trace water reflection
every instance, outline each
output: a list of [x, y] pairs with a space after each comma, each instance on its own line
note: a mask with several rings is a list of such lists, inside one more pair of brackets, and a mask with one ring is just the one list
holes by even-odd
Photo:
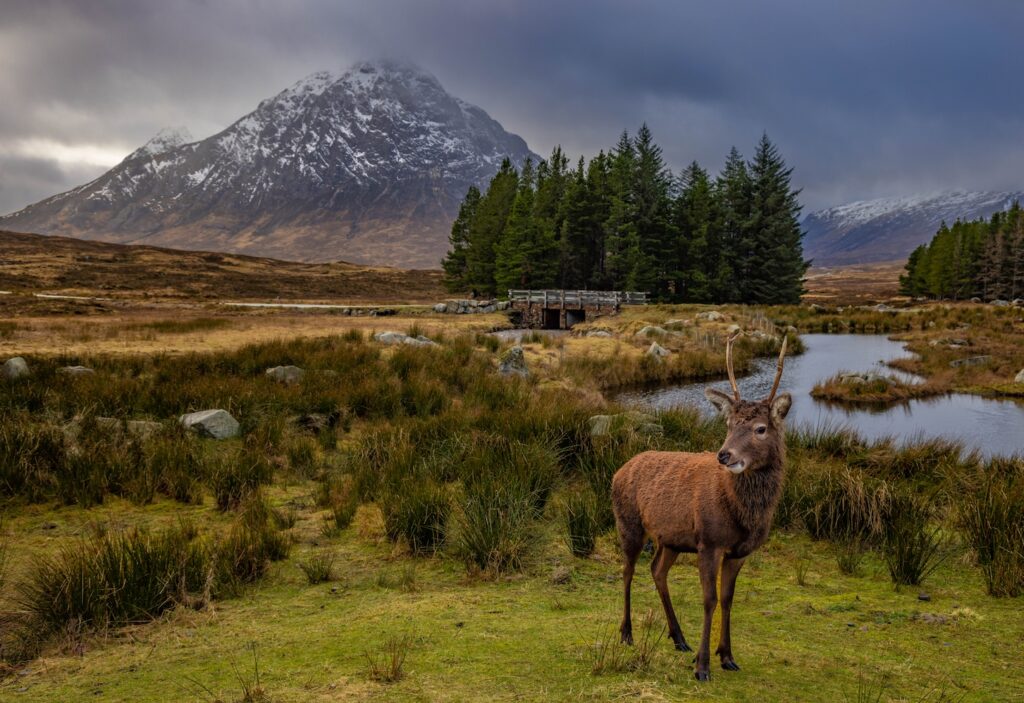
[[[838, 335], [811, 334], [802, 336], [806, 349], [803, 355], [788, 358], [780, 389], [792, 393], [794, 401], [790, 416], [792, 422], [816, 425], [847, 425], [869, 439], [893, 437], [900, 441], [931, 437], [957, 439], [970, 449], [976, 449], [986, 456], [1024, 454], [1024, 405], [1007, 400], [997, 400], [962, 394], [912, 400], [889, 406], [856, 407], [814, 400], [809, 394], [815, 384], [841, 371], [874, 372], [896, 375], [909, 382], [921, 380], [911, 375], [893, 371], [884, 362], [909, 355], [900, 344], [878, 335]], [[662, 408], [693, 404], [709, 414], [713, 410], [702, 394], [708, 385], [728, 392], [728, 380], [724, 380], [628, 391], [617, 395], [619, 401]], [[767, 395], [774, 377], [775, 360], [762, 359], [756, 362], [751, 373], [737, 380], [744, 398], [760, 398]]]

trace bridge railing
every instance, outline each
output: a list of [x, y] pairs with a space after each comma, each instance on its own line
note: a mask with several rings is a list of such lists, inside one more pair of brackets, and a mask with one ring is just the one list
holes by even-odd
[[511, 303], [522, 302], [536, 303], [547, 307], [554, 306], [615, 305], [642, 305], [647, 303], [647, 293], [635, 291], [600, 291], [578, 290], [521, 290], [509, 289], [508, 298]]

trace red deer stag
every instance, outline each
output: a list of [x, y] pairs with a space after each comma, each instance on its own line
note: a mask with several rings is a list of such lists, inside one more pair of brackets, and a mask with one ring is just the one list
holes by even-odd
[[646, 452], [633, 457], [616, 472], [612, 482], [613, 507], [624, 559], [624, 614], [620, 630], [623, 643], [632, 644], [630, 589], [635, 565], [647, 534], [657, 546], [650, 568], [667, 617], [670, 635], [678, 651], [690, 651], [672, 607], [666, 576], [680, 553], [696, 553], [703, 595], [704, 617], [700, 646], [694, 663], [697, 680], [709, 680], [711, 622], [717, 603], [717, 579], [721, 568], [721, 638], [716, 651], [725, 670], [738, 670], [731, 648], [730, 617], [736, 579], [746, 557], [766, 541], [783, 483], [785, 454], [784, 421], [792, 402], [788, 392], [776, 396], [783, 369], [786, 344], [784, 339], [770, 395], [762, 401], [742, 401], [732, 365], [732, 346], [738, 334], [727, 339], [726, 360], [733, 396], [708, 388], [704, 395], [727, 417], [728, 434], [719, 453]]

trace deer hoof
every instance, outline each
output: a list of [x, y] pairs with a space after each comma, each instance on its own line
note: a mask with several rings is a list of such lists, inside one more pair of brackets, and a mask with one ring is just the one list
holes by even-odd
[[706, 671], [701, 671], [699, 670], [695, 672], [695, 676], [696, 680], [701, 681], [709, 681], [711, 677], [710, 672]]
[[731, 660], [727, 660], [722, 662], [722, 669], [730, 671], [739, 671], [740, 667], [735, 662]]
[[688, 652], [693, 651], [692, 649], [685, 640], [680, 641], [675, 641], [675, 650], [682, 652]]

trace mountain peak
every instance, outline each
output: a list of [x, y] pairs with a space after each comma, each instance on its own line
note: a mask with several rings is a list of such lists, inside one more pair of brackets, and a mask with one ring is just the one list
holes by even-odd
[[302, 78], [220, 132], [197, 142], [181, 130], [164, 130], [112, 170], [88, 184], [0, 219], [0, 228], [192, 249], [219, 250], [309, 261], [338, 260], [426, 268], [436, 267], [445, 253], [450, 225], [470, 184], [483, 188], [506, 156], [519, 165], [532, 154], [523, 139], [507, 132], [482, 109], [448, 94], [434, 75], [408, 62], [390, 60], [358, 62], [342, 73], [319, 71]]

